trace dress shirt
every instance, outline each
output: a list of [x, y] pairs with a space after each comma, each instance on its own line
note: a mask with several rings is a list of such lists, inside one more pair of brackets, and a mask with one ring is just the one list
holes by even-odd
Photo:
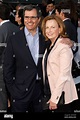
[[37, 65], [39, 53], [39, 41], [38, 28], [37, 29], [36, 33], [33, 37], [32, 34], [27, 30], [26, 26], [24, 30], [25, 30], [26, 39], [31, 53], [36, 65]]

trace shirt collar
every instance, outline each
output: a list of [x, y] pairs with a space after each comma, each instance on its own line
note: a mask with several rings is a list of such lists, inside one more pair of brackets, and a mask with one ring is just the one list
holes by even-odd
[[4, 23], [11, 21], [9, 20], [3, 20], [0, 24], [0, 26]]
[[62, 21], [70, 20], [70, 18], [66, 18]]
[[[25, 26], [24, 30], [26, 34], [27, 37], [30, 33], [31, 34]], [[38, 28], [37, 26], [36, 34], [38, 34]]]

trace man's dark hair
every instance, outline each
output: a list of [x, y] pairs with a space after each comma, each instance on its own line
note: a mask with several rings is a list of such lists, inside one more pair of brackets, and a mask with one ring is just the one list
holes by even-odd
[[63, 4], [59, 4], [55, 6], [55, 10], [56, 8], [60, 15], [61, 10], [64, 14], [64, 15], [66, 18], [70, 18], [71, 13], [69, 5], [65, 3], [61, 3]]
[[47, 6], [48, 4], [52, 4], [55, 5], [55, 1], [53, 0], [48, 0], [47, 2]]
[[0, 4], [0, 17], [2, 20], [6, 20], [9, 19], [10, 13], [10, 7], [9, 9], [8, 5], [4, 4]]
[[21, 22], [24, 26], [24, 20], [23, 13], [23, 9], [22, 8], [18, 10], [18, 16], [21, 17]]
[[32, 4], [24, 6], [23, 13], [24, 14], [26, 10], [30, 11], [34, 9], [36, 9], [37, 13], [37, 16], [40, 17], [42, 16], [42, 13], [40, 8], [36, 5], [33, 5]]

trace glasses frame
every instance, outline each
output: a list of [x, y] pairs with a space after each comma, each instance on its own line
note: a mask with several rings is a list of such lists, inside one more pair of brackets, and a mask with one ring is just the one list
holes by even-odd
[[28, 20], [28, 19], [35, 20], [37, 20], [35, 19], [40, 17], [37, 16], [24, 16], [24, 18]]

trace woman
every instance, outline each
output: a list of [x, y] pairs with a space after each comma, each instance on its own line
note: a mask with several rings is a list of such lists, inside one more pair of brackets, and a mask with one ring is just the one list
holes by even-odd
[[[50, 97], [47, 103], [49, 106], [49, 111], [54, 110], [54, 112], [71, 112], [71, 105], [72, 101], [77, 100], [78, 98], [76, 87], [72, 77], [71, 71], [72, 65], [73, 54], [71, 48], [66, 44], [62, 44], [61, 41], [62, 40], [66, 41], [64, 40], [68, 39], [66, 34], [65, 33], [65, 27], [63, 22], [58, 16], [53, 15], [45, 17], [43, 21], [42, 22], [42, 30], [43, 34], [46, 39], [46, 40], [50, 40], [51, 42], [50, 46], [47, 48], [44, 54], [43, 59], [42, 66], [43, 64], [43, 70], [44, 88], [44, 95], [46, 95], [46, 97]], [[63, 92], [64, 90], [64, 101], [65, 99], [64, 105], [59, 105], [60, 96], [61, 96]], [[50, 90], [48, 89], [50, 86]], [[46, 62], [46, 66], [45, 64]]]
[[18, 24], [21, 31], [22, 30], [24, 26], [24, 22], [23, 13], [23, 8], [22, 8], [18, 10], [17, 11], [15, 16], [15, 20]]

